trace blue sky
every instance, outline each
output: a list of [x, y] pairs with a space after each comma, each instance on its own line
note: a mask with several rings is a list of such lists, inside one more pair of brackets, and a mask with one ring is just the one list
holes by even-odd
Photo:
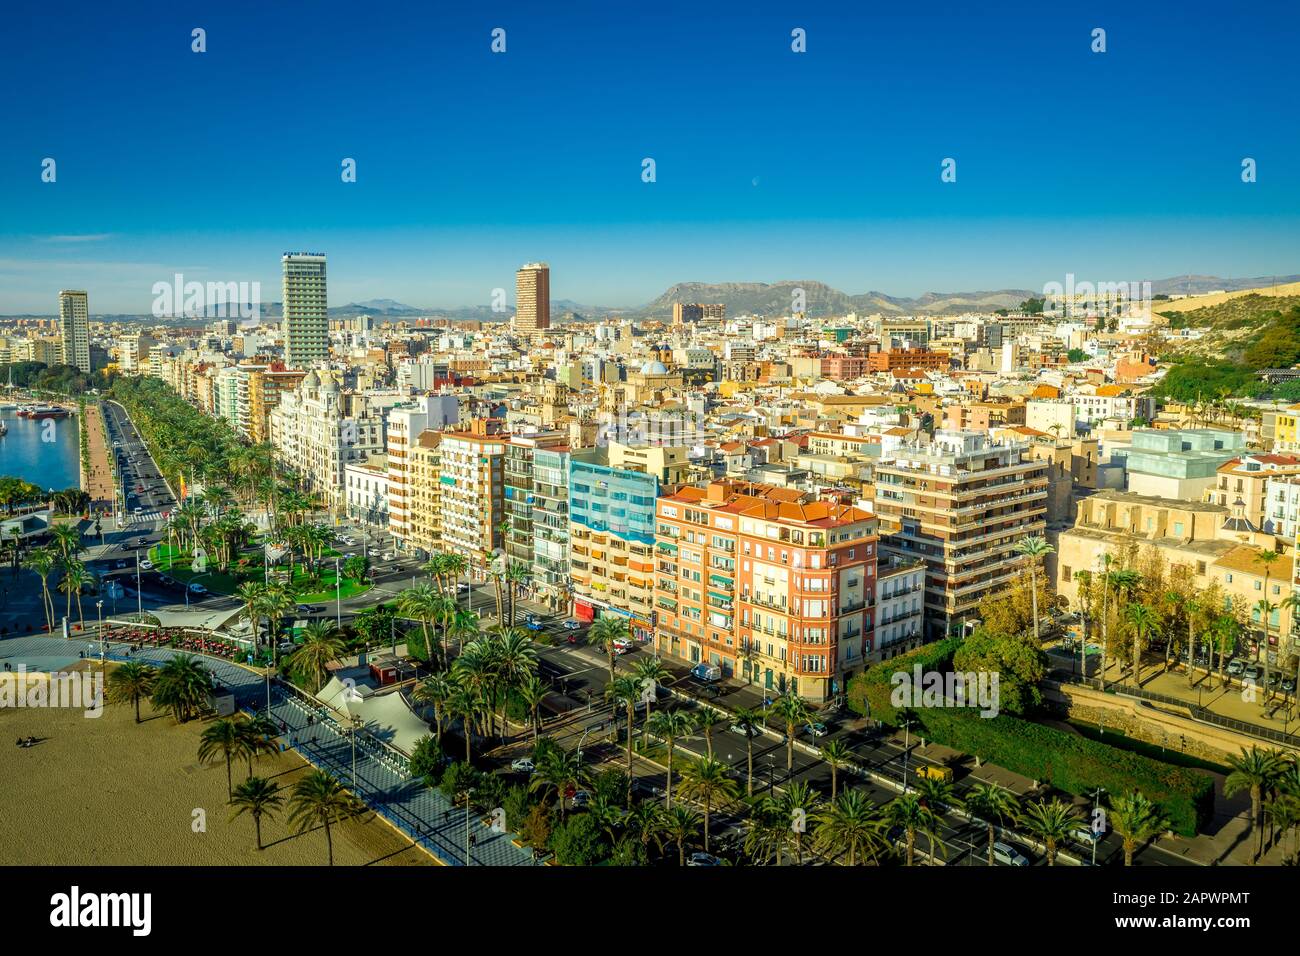
[[[179, 272], [199, 281], [261, 281], [265, 300], [279, 299], [279, 253], [295, 248], [329, 253], [331, 304], [384, 296], [421, 306], [483, 304], [528, 259], [551, 262], [553, 296], [594, 304], [641, 304], [674, 282], [819, 279], [854, 294], [1035, 287], [1066, 276], [1105, 281], [1196, 272], [1233, 276], [1300, 272], [1300, 125], [1296, 121], [1294, 51], [1300, 44], [1296, 5], [1253, 4], [1238, 13], [1215, 3], [926, 3], [899, 10], [809, 3], [469, 4], [450, 12], [430, 4], [262, 3], [236, 2], [11, 7], [0, 42], [0, 313], [53, 311], [58, 288], [88, 288], [93, 312], [148, 311], [152, 284]], [[1242, 157], [1257, 159], [1259, 182], [1241, 183]], [[1107, 29], [1107, 53], [1090, 52], [1092, 28]], [[342, 158], [357, 160], [358, 182], [340, 182]], [[807, 30], [807, 54], [790, 51], [792, 28]], [[190, 52], [192, 28], [207, 30], [207, 53]], [[57, 183], [40, 182], [42, 158], [57, 160]], [[492, 28], [506, 29], [507, 53], [490, 52]], [[943, 158], [957, 160], [957, 183], [939, 181]], [[642, 158], [655, 158], [658, 182], [641, 182]]]

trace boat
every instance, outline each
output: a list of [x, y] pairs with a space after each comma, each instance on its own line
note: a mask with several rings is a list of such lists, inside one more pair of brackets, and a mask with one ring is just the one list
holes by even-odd
[[17, 413], [17, 417], [29, 419], [60, 419], [68, 417], [71, 413], [68, 409], [55, 406], [46, 406], [31, 405], [21, 407]]
[[7, 435], [8, 427], [6, 423], [0, 420], [0, 437]]

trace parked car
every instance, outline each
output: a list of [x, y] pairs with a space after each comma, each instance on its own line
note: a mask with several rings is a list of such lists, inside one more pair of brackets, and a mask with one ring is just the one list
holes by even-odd
[[1029, 866], [1029, 860], [1018, 850], [1008, 844], [999, 841], [993, 844], [993, 855], [995, 862], [1005, 865], [1014, 866]]
[[694, 852], [688, 857], [686, 866], [717, 866], [722, 865], [722, 861], [714, 855], [702, 852]]
[[1249, 663], [1244, 666], [1242, 673], [1242, 677], [1247, 680], [1257, 683], [1262, 674], [1262, 667], [1255, 663]]
[[627, 638], [618, 638], [613, 643], [614, 649], [617, 654], [625, 654], [636, 648], [636, 643], [633, 639]]
[[693, 666], [690, 672], [692, 676], [699, 680], [707, 682], [713, 682], [720, 681], [722, 677], [721, 668], [716, 665], [712, 665], [702, 662]]
[[810, 722], [804, 726], [804, 730], [811, 735], [817, 738], [827, 736], [828, 730], [825, 724], [821, 722]]
[[1242, 674], [1245, 664], [1240, 658], [1233, 658], [1227, 663], [1226, 670], [1227, 675], [1238, 676]]
[[586, 808], [589, 804], [591, 799], [591, 793], [586, 790], [577, 790], [570, 798], [570, 809]]
[[527, 757], [523, 757], [515, 760], [511, 763], [511, 770], [518, 773], [531, 774], [535, 772], [535, 766], [533, 760]]
[[1293, 693], [1296, 688], [1296, 680], [1292, 677], [1285, 677], [1281, 683], [1281, 689], [1286, 693]]
[[761, 731], [756, 727], [742, 725], [734, 722], [729, 728], [731, 732], [747, 737], [756, 737]]

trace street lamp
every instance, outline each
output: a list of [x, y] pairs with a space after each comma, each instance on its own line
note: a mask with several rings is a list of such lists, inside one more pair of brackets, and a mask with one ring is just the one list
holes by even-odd
[[341, 585], [339, 557], [336, 555], [335, 560], [336, 582], [336, 625], [341, 631]]
[[1092, 794], [1094, 803], [1093, 806], [1094, 814], [1093, 812], [1094, 819], [1090, 828], [1093, 832], [1091, 865], [1096, 866], [1096, 848], [1100, 838], [1100, 834], [1095, 830], [1096, 815], [1098, 807], [1099, 796], [1107, 791], [1102, 787], [1098, 787]]
[[98, 626], [98, 635], [101, 645], [101, 672], [106, 671], [106, 645], [103, 628], [102, 612], [103, 600], [99, 599], [96, 603], [99, 621]]
[[908, 776], [910, 749], [910, 727], [915, 723], [910, 717], [904, 721], [903, 725], [905, 730], [905, 742], [903, 780], [903, 792], [905, 795], [908, 791]]

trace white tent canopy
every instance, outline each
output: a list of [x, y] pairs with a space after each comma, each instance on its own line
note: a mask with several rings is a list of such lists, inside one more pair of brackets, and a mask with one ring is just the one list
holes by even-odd
[[368, 732], [405, 753], [410, 754], [418, 740], [429, 733], [429, 726], [410, 710], [399, 692], [378, 694], [370, 687], [361, 683], [351, 684], [333, 676], [315, 696], [321, 703], [345, 717], [354, 717], [363, 722]]
[[202, 608], [153, 608], [146, 610], [147, 614], [157, 619], [162, 627], [173, 628], [183, 628], [215, 632], [233, 617], [241, 613], [241, 606], [220, 609]]

